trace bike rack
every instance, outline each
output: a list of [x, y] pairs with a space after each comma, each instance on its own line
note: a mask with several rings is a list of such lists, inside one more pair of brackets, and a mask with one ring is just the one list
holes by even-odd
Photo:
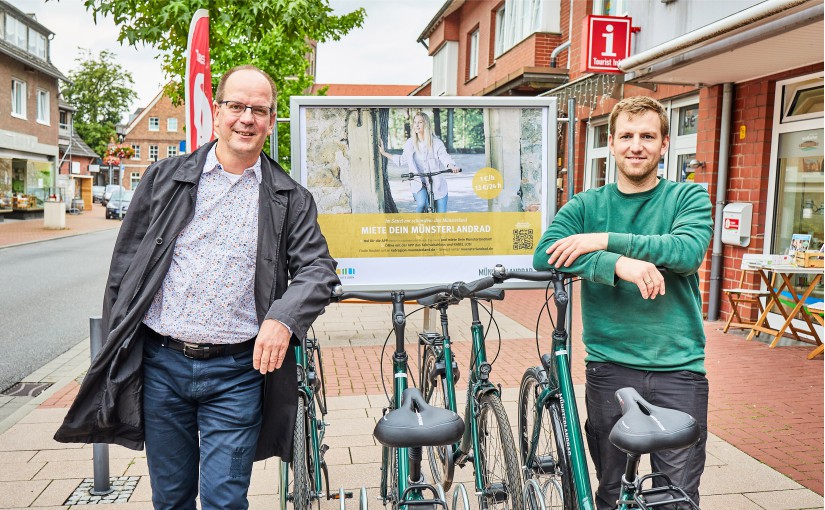
[[346, 510], [346, 501], [345, 492], [343, 487], [341, 487], [338, 494], [340, 503], [339, 502], [339, 506], [340, 510]]
[[[469, 500], [467, 491], [463, 484], [464, 483], [458, 483], [453, 485], [455, 486], [453, 491], [452, 506], [452, 510], [457, 510], [457, 504], [459, 495], [461, 496], [463, 505], [463, 510], [469, 510], [470, 508]], [[438, 489], [441, 489], [440, 485]], [[443, 488], [441, 493], [443, 494]]]
[[362, 485], [360, 492], [359, 510], [368, 510], [368, 500], [367, 491], [366, 487]]
[[539, 510], [546, 510], [545, 497], [541, 486], [533, 479], [527, 480], [527, 482], [523, 492], [523, 505], [525, 509], [530, 508], [529, 500], [529, 496], [531, 492], [534, 494], [534, 499], [539, 502]]

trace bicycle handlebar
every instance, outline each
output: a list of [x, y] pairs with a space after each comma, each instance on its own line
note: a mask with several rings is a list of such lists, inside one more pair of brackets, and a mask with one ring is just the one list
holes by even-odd
[[[445, 169], [447, 170], [442, 170], [434, 172], [410, 173], [402, 173], [401, 176], [402, 180], [411, 180], [417, 177], [430, 177], [445, 173], [453, 173], [453, 171], [449, 169]], [[459, 168], [458, 173], [463, 172]]]

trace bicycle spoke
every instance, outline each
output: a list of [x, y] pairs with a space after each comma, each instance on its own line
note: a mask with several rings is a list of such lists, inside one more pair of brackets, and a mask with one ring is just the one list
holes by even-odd
[[482, 506], [493, 509], [523, 510], [522, 487], [516, 450], [506, 414], [499, 398], [494, 394], [488, 393], [481, 396], [478, 425], [479, 433], [479, 452], [476, 452], [482, 471], [484, 490]]

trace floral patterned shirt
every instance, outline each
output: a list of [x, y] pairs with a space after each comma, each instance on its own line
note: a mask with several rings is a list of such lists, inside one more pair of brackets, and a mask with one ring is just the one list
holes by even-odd
[[261, 159], [236, 178], [223, 170], [213, 147], [207, 156], [203, 172], [198, 185], [194, 217], [179, 235], [175, 244], [172, 262], [161, 286], [144, 318], [144, 323], [159, 334], [169, 336], [185, 342], [226, 344], [243, 342], [255, 336], [259, 328], [256, 312], [254, 290], [258, 232], [259, 188], [261, 180]]

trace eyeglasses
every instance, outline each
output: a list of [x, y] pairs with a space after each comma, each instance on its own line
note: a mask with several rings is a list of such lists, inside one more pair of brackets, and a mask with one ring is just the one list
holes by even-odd
[[245, 113], [246, 109], [250, 109], [254, 117], [258, 119], [263, 119], [268, 118], [272, 112], [272, 107], [247, 105], [241, 102], [225, 100], [218, 103], [224, 105], [231, 115], [240, 116]]

